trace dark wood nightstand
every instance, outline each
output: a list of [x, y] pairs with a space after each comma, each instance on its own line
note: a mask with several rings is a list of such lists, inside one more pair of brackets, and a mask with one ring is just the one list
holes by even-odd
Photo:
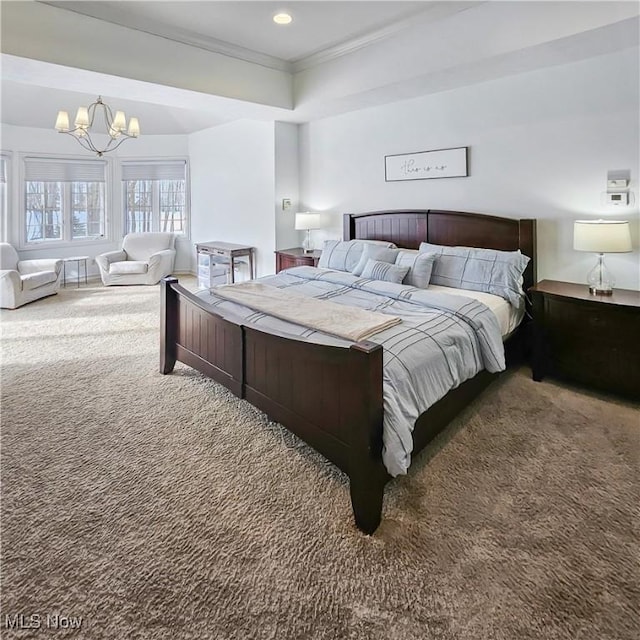
[[299, 266], [317, 266], [321, 253], [322, 252], [318, 250], [307, 253], [306, 254], [302, 248], [293, 248], [274, 251], [276, 256], [276, 273], [288, 268]]
[[640, 292], [615, 288], [612, 296], [590, 295], [587, 285], [583, 285], [547, 280], [540, 282], [529, 290], [532, 299], [534, 323], [534, 334], [532, 360], [533, 380], [541, 380], [548, 374], [566, 378], [583, 384], [630, 397], [640, 400], [640, 341], [638, 337], [640, 326]]

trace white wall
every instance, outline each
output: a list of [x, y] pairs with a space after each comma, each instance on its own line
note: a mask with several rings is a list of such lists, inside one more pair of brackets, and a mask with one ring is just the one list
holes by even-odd
[[[300, 210], [299, 193], [298, 125], [280, 122], [275, 122], [275, 200], [276, 248], [283, 249], [300, 246], [302, 239], [301, 232], [295, 231], [295, 213]], [[283, 209], [282, 201], [286, 198], [291, 200], [291, 205], [289, 209]]]
[[189, 150], [191, 168], [192, 242], [221, 241], [254, 246], [256, 250], [258, 276], [274, 272], [276, 239], [275, 207], [274, 123], [242, 120], [189, 135]]
[[[538, 278], [583, 282], [596, 258], [572, 250], [572, 224], [575, 219], [605, 217], [632, 221], [633, 253], [607, 256], [607, 262], [621, 288], [640, 289], [638, 192], [640, 136], [638, 114], [640, 110], [638, 52], [635, 48], [574, 63], [316, 121], [300, 127], [301, 198], [303, 208], [330, 213], [331, 226], [324, 237], [341, 237], [341, 213], [402, 208], [436, 208], [491, 213], [513, 217], [538, 219]], [[469, 146], [469, 177], [385, 183], [384, 177], [384, 155], [462, 146]], [[635, 207], [607, 207], [601, 202], [609, 170], [630, 170]]]
[[[108, 239], [84, 242], [74, 242], [72, 246], [38, 246], [20, 249], [20, 218], [19, 213], [23, 200], [22, 190], [20, 182], [22, 158], [30, 154], [50, 154], [55, 157], [76, 157], [82, 159], [95, 157], [80, 147], [78, 143], [70, 137], [59, 134], [54, 130], [15, 126], [2, 124], [0, 145], [3, 152], [9, 152], [11, 157], [9, 172], [11, 186], [8, 200], [7, 239], [18, 249], [21, 259], [33, 259], [43, 257], [67, 257], [75, 255], [89, 255], [88, 268], [90, 278], [99, 274], [93, 258], [98, 254], [121, 248], [123, 233], [123, 219], [120, 177], [116, 159], [147, 159], [160, 157], [175, 158], [188, 158], [188, 136], [179, 135], [143, 136], [137, 140], [127, 141], [117, 150], [104, 156], [112, 179], [113, 189], [107, 191], [107, 211]], [[191, 251], [189, 238], [177, 241], [176, 272], [191, 270]]]

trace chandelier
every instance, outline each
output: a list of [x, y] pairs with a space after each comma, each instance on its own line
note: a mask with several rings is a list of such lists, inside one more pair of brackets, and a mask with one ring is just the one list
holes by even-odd
[[[105, 153], [117, 149], [126, 139], [139, 137], [140, 133], [139, 123], [137, 117], [131, 117], [127, 128], [125, 113], [117, 110], [114, 117], [109, 106], [103, 102], [100, 96], [88, 107], [78, 107], [74, 123], [74, 129], [69, 128], [69, 114], [65, 111], [58, 111], [55, 128], [58, 132], [71, 135], [86, 149], [95, 153], [100, 157]], [[105, 131], [102, 135], [108, 135], [107, 145], [100, 145], [91, 138], [95, 117], [98, 110], [102, 110], [105, 126]]]

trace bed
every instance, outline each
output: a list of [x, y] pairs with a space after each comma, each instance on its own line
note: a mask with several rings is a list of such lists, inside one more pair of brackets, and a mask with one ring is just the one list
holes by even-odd
[[[227, 387], [237, 396], [245, 399], [298, 436], [346, 473], [349, 477], [351, 502], [357, 527], [368, 534], [373, 533], [381, 522], [384, 486], [392, 478], [383, 462], [383, 348], [374, 339], [346, 344], [329, 341], [314, 342], [230, 318], [203, 299], [182, 287], [174, 277], [162, 280], [160, 371], [169, 374], [179, 360]], [[386, 241], [407, 249], [418, 249], [423, 242], [450, 247], [461, 246], [521, 252], [530, 259], [523, 276], [523, 290], [534, 284], [536, 248], [535, 220], [505, 218], [474, 213], [432, 210], [375, 211], [344, 215], [344, 240]], [[491, 383], [497, 374], [482, 370], [445, 395], [417, 417], [412, 434], [412, 456], [417, 455], [422, 448]], [[525, 346], [526, 322], [510, 332], [504, 344], [508, 362], [517, 360]]]

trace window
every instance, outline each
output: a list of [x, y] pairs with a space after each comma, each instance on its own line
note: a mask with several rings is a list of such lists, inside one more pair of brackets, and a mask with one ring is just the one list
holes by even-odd
[[124, 201], [123, 207], [125, 218], [124, 233], [137, 232], [162, 231], [185, 234], [187, 226], [186, 161], [165, 161], [164, 162], [122, 163], [122, 174]]
[[70, 161], [59, 159], [47, 159], [25, 158], [25, 175], [24, 179], [25, 195], [25, 233], [26, 243], [85, 241], [105, 237], [105, 177], [106, 163], [102, 161]]

